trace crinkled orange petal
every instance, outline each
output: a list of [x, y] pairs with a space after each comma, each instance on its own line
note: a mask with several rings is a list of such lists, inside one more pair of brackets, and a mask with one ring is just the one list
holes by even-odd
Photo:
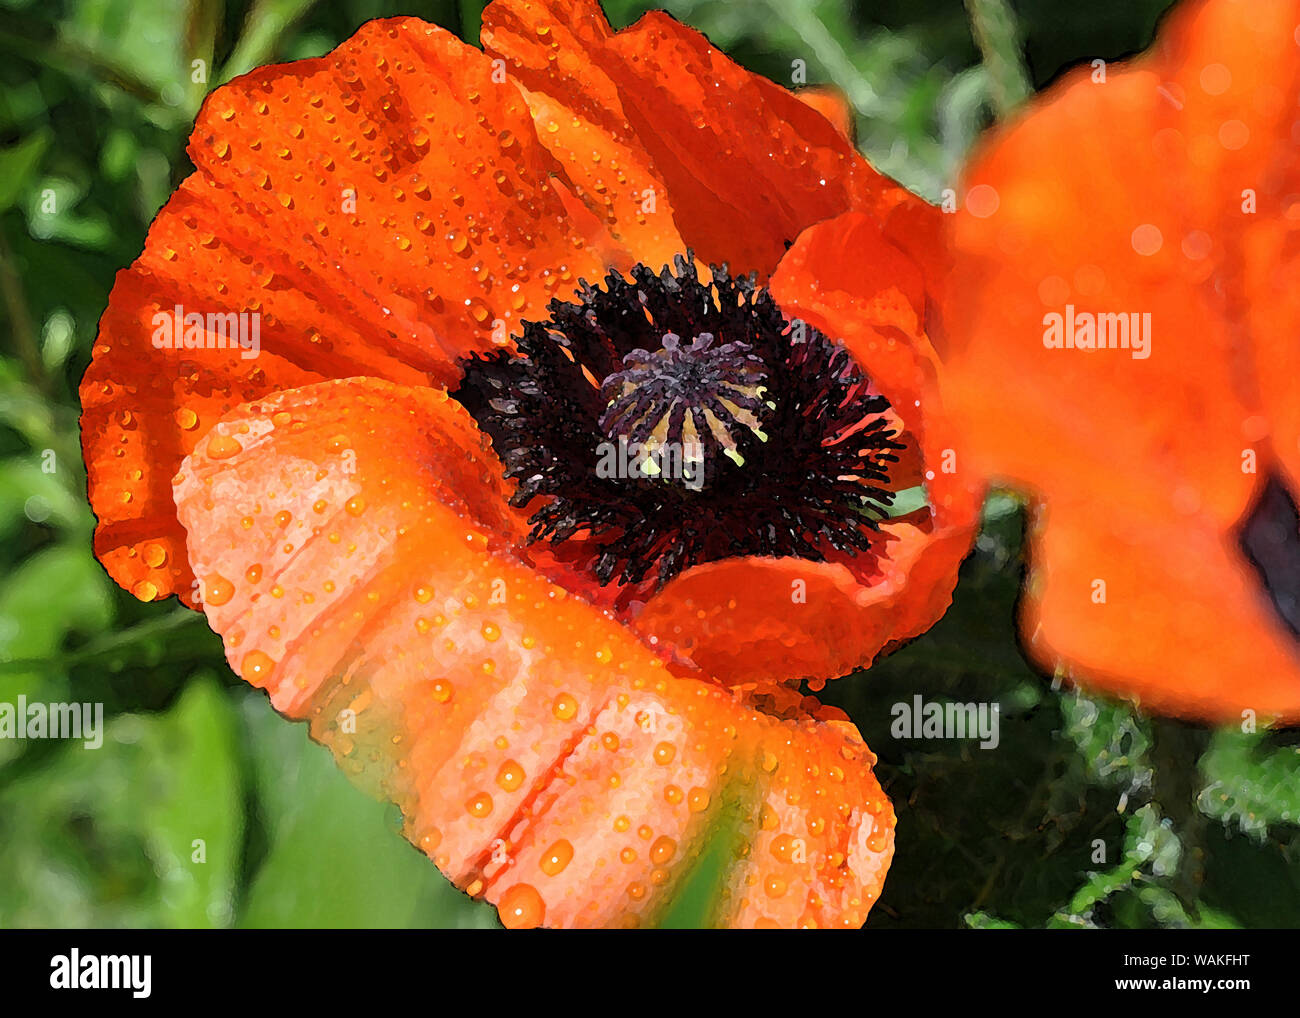
[[[1023, 620], [1032, 653], [1046, 668], [1064, 664], [1079, 680], [1177, 714], [1225, 720], [1246, 709], [1300, 718], [1300, 647], [1284, 627], [1238, 546], [1238, 530], [1270, 469], [1279, 463], [1297, 477], [1295, 339], [1294, 261], [1300, 217], [1294, 127], [1300, 72], [1300, 6], [1292, 0], [1214, 0], [1179, 5], [1150, 53], [1094, 82], [1091, 67], [1070, 74], [1017, 121], [998, 130], [967, 173], [963, 209], [949, 220], [956, 259], [945, 316], [951, 348], [946, 398], [961, 422], [963, 461], [981, 473], [1028, 488], [1046, 501]], [[1078, 312], [1150, 315], [1150, 350], [1048, 348], [1048, 314], [1065, 314], [1067, 304]]]
[[593, 13], [583, 5], [565, 4], [557, 14], [545, 7], [489, 5], [483, 13], [483, 44], [488, 54], [502, 61], [527, 100], [544, 143], [549, 147], [574, 193], [625, 248], [634, 252], [637, 260], [656, 267], [669, 263], [687, 247], [676, 227], [672, 196], [641, 139], [623, 112], [618, 86], [592, 56], [604, 50], [612, 33], [598, 7]]
[[937, 392], [938, 361], [921, 325], [926, 301], [923, 272], [903, 252], [882, 237], [879, 225], [864, 213], [850, 213], [805, 231], [786, 255], [770, 284], [787, 317], [800, 319], [845, 344], [890, 403], [920, 450], [931, 509], [882, 523], [877, 561], [846, 557], [832, 563], [749, 557], [706, 564], [687, 570], [650, 599], [633, 624], [713, 674], [732, 683], [826, 680], [867, 665], [887, 646], [925, 632], [949, 606], [960, 563], [969, 550], [978, 513], [978, 495], [959, 470]]
[[725, 926], [860, 926], [879, 892], [892, 851], [894, 815], [870, 768], [875, 760], [847, 720], [781, 719], [755, 711], [714, 682], [673, 677], [651, 649], [606, 614], [549, 583], [511, 554], [513, 518], [501, 515], [500, 467], [463, 409], [441, 391], [352, 378], [275, 394], [234, 410], [199, 442], [177, 477], [175, 495], [210, 622], [223, 635], [231, 665], [332, 749], [344, 770], [372, 783], [404, 809], [407, 835], [459, 886], [496, 904], [506, 926], [612, 926], [656, 923], [698, 866], [714, 868], [721, 893], [702, 921]]
[[[523, 318], [543, 318], [551, 296], [570, 296], [580, 277], [598, 278], [606, 262], [629, 258], [559, 181], [557, 160], [538, 141], [528, 106], [489, 58], [436, 27], [412, 18], [369, 22], [329, 56], [255, 70], [214, 92], [203, 105], [188, 150], [197, 168], [152, 224], [143, 255], [117, 280], [82, 387], [84, 444], [93, 507], [100, 522], [95, 550], [116, 580], [146, 599], [190, 590], [192, 583], [170, 497], [170, 477], [198, 438], [226, 411], [261, 394], [326, 378], [364, 374], [412, 384], [452, 382], [458, 356], [506, 342]], [[177, 306], [199, 314], [258, 313], [261, 353], [224, 349], [156, 349], [154, 316]]]
[[[883, 220], [897, 207], [925, 204], [871, 167], [833, 123], [791, 92], [735, 64], [698, 33], [655, 10], [624, 31], [613, 32], [595, 0], [497, 0], [484, 11], [482, 40], [488, 53], [505, 59], [509, 72], [523, 87], [537, 119], [555, 125], [539, 133], [565, 168], [576, 191], [647, 264], [671, 256], [668, 220], [702, 261], [767, 278], [786, 249], [805, 227], [853, 208]], [[655, 193], [657, 213], [642, 212], [646, 191]]]
[[745, 558], [724, 560], [695, 567], [668, 585], [635, 620], [636, 628], [675, 648], [704, 669], [734, 684], [769, 684], [808, 678], [816, 689], [825, 681], [869, 665], [886, 646], [923, 634], [948, 608], [960, 563], [970, 548], [970, 531], [938, 530], [928, 525], [900, 522], [887, 524], [885, 551], [874, 569], [857, 569], [854, 559], [820, 563], [796, 558]]

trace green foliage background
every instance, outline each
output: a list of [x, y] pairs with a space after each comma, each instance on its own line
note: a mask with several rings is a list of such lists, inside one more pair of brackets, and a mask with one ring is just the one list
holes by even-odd
[[[90, 554], [92, 526], [78, 444], [76, 391], [115, 272], [138, 255], [150, 220], [189, 169], [183, 144], [206, 90], [260, 63], [324, 54], [370, 17], [416, 13], [475, 40], [481, 4], [384, 0], [0, 0], [0, 586], [0, 701], [103, 701], [108, 719], [104, 746], [93, 753], [77, 743], [0, 741], [0, 926], [495, 926], [494, 911], [462, 896], [396, 834], [393, 811], [353, 789], [301, 727], [280, 721], [263, 697], [232, 677], [202, 617], [169, 604], [142, 605], [111, 583]], [[1300, 926], [1300, 747], [1288, 732], [1252, 736], [1142, 718], [1123, 707], [1062, 691], [1024, 665], [1016, 643], [1012, 614], [1022, 566], [1022, 507], [1002, 495], [989, 501], [984, 532], [964, 570], [953, 610], [932, 631], [865, 674], [831, 684], [825, 698], [847, 709], [880, 757], [879, 773], [899, 811], [899, 854], [870, 926]], [[1115, 58], [1146, 46], [1167, 0], [1016, 0], [1011, 21], [1002, 0], [968, 0], [990, 30], [982, 54], [965, 7], [956, 0], [669, 0], [668, 8], [751, 68], [787, 83], [792, 59], [805, 59], [810, 82], [835, 83], [854, 101], [861, 147], [885, 171], [934, 199], [989, 118], [1078, 59]], [[890, 705], [919, 693], [928, 699], [1002, 703], [1001, 746], [991, 752], [963, 742], [896, 741], [889, 733]], [[606, 6], [616, 26], [633, 22], [644, 5], [614, 0]], [[192, 59], [213, 68], [208, 85], [191, 84]], [[56, 192], [58, 213], [40, 211], [45, 189]], [[194, 839], [205, 841], [206, 862], [192, 862]], [[58, 469], [41, 470], [50, 449]]]

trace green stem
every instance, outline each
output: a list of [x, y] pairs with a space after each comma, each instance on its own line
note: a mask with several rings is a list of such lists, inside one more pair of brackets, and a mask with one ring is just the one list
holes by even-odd
[[167, 614], [141, 623], [128, 629], [93, 642], [82, 648], [69, 654], [35, 659], [25, 659], [0, 662], [0, 673], [14, 673], [37, 672], [53, 666], [61, 668], [87, 662], [138, 643], [152, 636], [168, 633], [204, 618], [203, 614], [186, 608], [178, 608]]
[[981, 53], [983, 63], [988, 73], [992, 100], [998, 117], [1002, 119], [1022, 103], [1033, 92], [1024, 63], [1015, 15], [1007, 0], [965, 0], [972, 27], [972, 34]]
[[0, 49], [20, 58], [31, 60], [76, 80], [105, 81], [110, 82], [136, 99], [151, 105], [165, 105], [155, 87], [137, 76], [128, 68], [105, 60], [88, 48], [62, 42], [53, 44], [7, 31], [0, 31]]
[[317, 0], [256, 0], [247, 17], [242, 31], [233, 51], [217, 77], [215, 84], [223, 84], [233, 78], [269, 62], [278, 55], [280, 46], [286, 32], [302, 18], [314, 5]]
[[843, 92], [857, 113], [864, 116], [880, 115], [882, 108], [880, 97], [854, 65], [843, 45], [831, 32], [808, 3], [788, 0], [768, 0], [766, 5], [772, 16], [782, 21], [810, 47], [813, 57], [830, 78], [832, 83]]
[[1206, 819], [1197, 806], [1200, 780], [1198, 762], [1207, 745], [1209, 736], [1206, 730], [1196, 725], [1154, 717], [1150, 722], [1152, 737], [1151, 759], [1153, 770], [1152, 798], [1160, 812], [1171, 820], [1182, 846], [1182, 853], [1177, 873], [1171, 882], [1170, 889], [1194, 918], [1197, 914], [1197, 903], [1205, 876], [1205, 837]]
[[11, 334], [28, 375], [35, 387], [45, 396], [50, 395], [50, 386], [20, 277], [14, 262], [14, 258], [2, 228], [0, 228], [0, 290], [9, 320]]

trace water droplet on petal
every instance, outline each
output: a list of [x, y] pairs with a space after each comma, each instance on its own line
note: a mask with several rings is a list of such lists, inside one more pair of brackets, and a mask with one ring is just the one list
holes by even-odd
[[525, 778], [525, 773], [522, 767], [514, 760], [507, 760], [499, 769], [496, 779], [497, 785], [508, 792], [513, 792], [521, 786]]
[[498, 910], [503, 925], [508, 929], [527, 929], [539, 927], [545, 918], [545, 902], [537, 890], [529, 884], [521, 883], [510, 887], [502, 896], [498, 904]]
[[220, 460], [229, 458], [243, 451], [243, 447], [238, 440], [232, 437], [218, 433], [213, 435], [207, 446], [207, 454], [211, 459]]
[[571, 720], [577, 714], [577, 702], [569, 693], [561, 693], [553, 702], [553, 712], [556, 717], [563, 721]]
[[473, 817], [480, 818], [490, 815], [493, 809], [493, 802], [490, 796], [486, 793], [478, 793], [470, 798], [466, 803], [466, 809]]
[[220, 606], [229, 602], [235, 593], [235, 589], [233, 583], [219, 574], [211, 574], [204, 583], [204, 599], [207, 604], [215, 606]]
[[241, 675], [246, 681], [255, 686], [263, 686], [269, 678], [275, 666], [275, 662], [266, 654], [259, 650], [252, 650], [247, 653], [242, 660], [240, 668]]
[[549, 876], [555, 876], [564, 870], [572, 859], [574, 850], [572, 845], [567, 839], [560, 839], [551, 845], [543, 854], [540, 864], [542, 871]]

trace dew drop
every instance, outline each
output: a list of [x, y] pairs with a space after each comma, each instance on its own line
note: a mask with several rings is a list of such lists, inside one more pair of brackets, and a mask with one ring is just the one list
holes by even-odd
[[204, 582], [204, 598], [206, 603], [215, 606], [220, 606], [229, 602], [235, 593], [235, 588], [232, 582], [219, 574], [213, 574]]
[[554, 700], [552, 708], [554, 715], [559, 719], [563, 721], [571, 720], [576, 715], [578, 706], [576, 701], [569, 693], [562, 693]]
[[549, 876], [555, 876], [564, 870], [572, 859], [574, 852], [572, 844], [567, 839], [560, 839], [555, 842], [543, 853], [540, 864], [542, 871]]
[[541, 925], [545, 916], [545, 902], [537, 890], [529, 884], [522, 883], [514, 885], [504, 892], [498, 904], [498, 910], [503, 925], [508, 929], [531, 929]]
[[522, 767], [515, 760], [507, 760], [500, 768], [496, 777], [496, 781], [499, 787], [508, 792], [512, 792], [516, 790], [524, 783], [525, 773]]
[[481, 792], [471, 797], [466, 803], [466, 811], [476, 818], [482, 818], [490, 815], [493, 809], [493, 803], [490, 795]]
[[673, 838], [666, 836], [662, 836], [653, 843], [650, 852], [651, 861], [656, 865], [663, 865], [669, 862], [675, 854], [677, 845]]
[[243, 446], [233, 437], [218, 433], [209, 440], [207, 447], [207, 453], [210, 459], [221, 460], [229, 458], [243, 451]]
[[259, 650], [251, 650], [242, 659], [240, 670], [241, 675], [246, 681], [255, 686], [263, 686], [269, 678], [276, 663], [266, 654]]

